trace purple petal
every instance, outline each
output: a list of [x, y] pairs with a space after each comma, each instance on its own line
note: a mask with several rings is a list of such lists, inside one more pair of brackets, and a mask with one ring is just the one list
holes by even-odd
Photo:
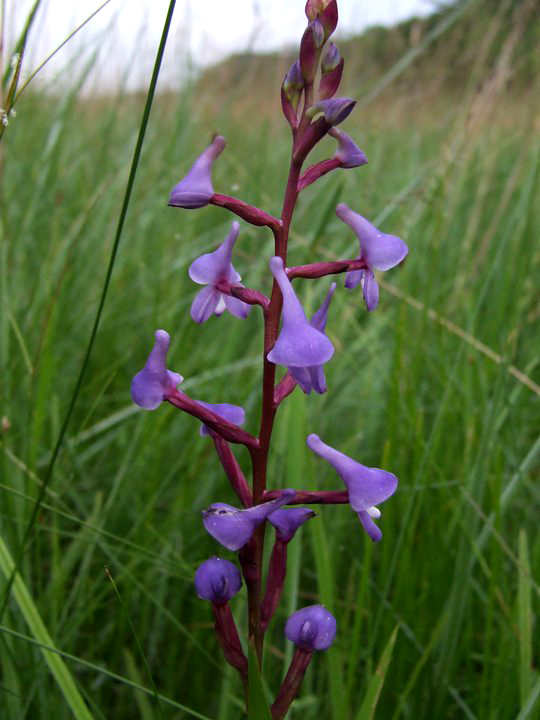
[[312, 317], [310, 322], [311, 326], [323, 334], [326, 328], [327, 317], [329, 306], [337, 286], [337, 285], [334, 281], [330, 286], [329, 290], [321, 306]]
[[362, 280], [362, 287], [363, 295], [366, 305], [368, 311], [372, 311], [376, 309], [379, 301], [379, 287], [373, 272], [367, 269], [364, 273]]
[[216, 557], [212, 557], [201, 564], [196, 570], [194, 583], [197, 595], [201, 598], [209, 600], [215, 604], [219, 605], [223, 605], [241, 589], [242, 583], [241, 575], [237, 567], [230, 562], [224, 559]]
[[289, 372], [305, 394], [310, 394], [312, 390], [319, 394], [323, 394], [327, 391], [327, 387], [323, 367], [322, 365], [303, 368], [295, 367], [288, 367]]
[[[225, 420], [238, 426], [242, 426], [245, 421], [245, 410], [241, 406], [225, 403], [212, 404], [197, 400], [197, 403], [210, 410]], [[200, 429], [200, 435], [203, 436], [212, 435], [213, 431], [203, 423]]]
[[166, 367], [166, 358], [170, 342], [170, 335], [164, 330], [157, 330], [155, 334], [155, 343], [142, 370], [134, 376], [131, 385], [131, 393], [133, 401], [142, 408], [149, 410], [156, 409], [165, 398], [170, 391], [175, 389], [178, 384], [182, 382], [183, 378], [180, 374], [169, 371]]
[[342, 203], [337, 206], [336, 211], [337, 216], [353, 230], [359, 239], [361, 252], [360, 257], [365, 259], [369, 267], [383, 271], [390, 269], [402, 261], [408, 252], [407, 246], [399, 237], [382, 233], [365, 218], [352, 210], [346, 205]]
[[207, 149], [197, 159], [188, 173], [172, 190], [168, 202], [170, 206], [192, 209], [203, 207], [208, 204], [214, 193], [211, 176], [213, 163], [224, 149], [226, 144], [224, 138], [218, 135]]
[[358, 511], [358, 516], [363, 527], [373, 542], [377, 542], [381, 540], [382, 536], [382, 532], [370, 516], [366, 511]]
[[290, 489], [282, 491], [280, 497], [272, 501], [241, 510], [224, 503], [214, 503], [207, 510], [203, 511], [203, 523], [207, 532], [226, 548], [232, 551], [237, 551], [249, 541], [256, 527], [264, 521], [269, 515], [294, 497], [296, 491]]
[[325, 650], [333, 643], [336, 632], [336, 621], [332, 614], [322, 605], [313, 605], [299, 610], [292, 614], [287, 621], [285, 628], [286, 637], [297, 646], [308, 651]]
[[245, 319], [248, 315], [251, 309], [250, 305], [232, 296], [227, 295], [223, 295], [224, 302], [227, 310], [234, 316], [241, 319]]
[[190, 278], [195, 282], [199, 284], [208, 284], [217, 285], [220, 281], [232, 283], [239, 282], [241, 277], [234, 268], [231, 263], [232, 249], [235, 243], [239, 233], [240, 225], [235, 220], [232, 224], [230, 233], [220, 246], [212, 253], [203, 254], [192, 263], [188, 271]]
[[213, 285], [209, 285], [198, 292], [195, 297], [191, 307], [191, 317], [196, 323], [201, 324], [207, 320], [218, 309], [218, 305], [222, 295]]
[[332, 465], [348, 488], [350, 505], [357, 512], [366, 510], [386, 500], [395, 492], [398, 481], [396, 476], [384, 470], [366, 467], [321, 441], [317, 435], [312, 434], [307, 437], [307, 444], [310, 449]]
[[310, 395], [312, 388], [312, 377], [310, 372], [311, 368], [295, 367], [289, 366], [288, 370], [291, 375], [303, 391], [304, 393]]
[[363, 270], [357, 270], [355, 271], [351, 271], [346, 273], [345, 286], [348, 289], [353, 289], [362, 281], [364, 272]]
[[332, 344], [328, 338], [309, 324], [301, 304], [296, 296], [283, 267], [283, 261], [278, 257], [274, 257], [270, 262], [270, 267], [273, 274], [280, 287], [283, 297], [283, 318], [281, 331], [273, 348], [268, 354], [268, 361], [290, 367], [308, 367], [320, 365], [328, 361], [332, 357], [334, 350]]
[[328, 124], [332, 126], [337, 125], [344, 121], [352, 111], [357, 101], [347, 98], [330, 98], [332, 99], [321, 100], [315, 103], [308, 111], [309, 116], [313, 117], [319, 112], [323, 113]]
[[308, 508], [302, 508], [296, 507], [294, 508], [282, 508], [272, 513], [268, 516], [268, 520], [276, 530], [277, 538], [283, 542], [289, 542], [293, 537], [300, 526], [305, 522], [317, 514]]
[[336, 128], [332, 128], [328, 133], [338, 141], [338, 148], [334, 157], [340, 161], [342, 168], [352, 168], [364, 165], [369, 161], [363, 152], [354, 142], [351, 137], [344, 132]]

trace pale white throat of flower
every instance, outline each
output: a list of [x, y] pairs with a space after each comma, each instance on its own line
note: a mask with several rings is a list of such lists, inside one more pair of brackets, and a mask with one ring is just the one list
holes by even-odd
[[381, 513], [379, 509], [377, 507], [373, 506], [369, 508], [366, 511], [371, 518], [377, 519], [381, 517]]

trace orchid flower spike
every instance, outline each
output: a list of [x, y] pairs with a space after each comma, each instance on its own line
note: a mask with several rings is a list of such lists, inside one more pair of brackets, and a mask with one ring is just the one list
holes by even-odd
[[331, 128], [328, 134], [336, 139], [338, 143], [338, 148], [333, 157], [340, 161], [340, 167], [345, 168], [353, 168], [367, 164], [368, 160], [366, 156], [363, 152], [354, 142], [351, 137], [344, 132], [336, 128]]
[[309, 652], [328, 649], [334, 641], [337, 627], [336, 620], [332, 614], [322, 605], [313, 605], [301, 609], [292, 614], [288, 619], [285, 628], [285, 634], [288, 639], [300, 648]]
[[362, 216], [350, 209], [347, 205], [342, 203], [337, 206], [336, 211], [337, 216], [353, 230], [357, 236], [360, 243], [360, 252], [359, 259], [365, 260], [368, 269], [351, 271], [346, 276], [345, 287], [351, 289], [361, 283], [364, 299], [368, 311], [376, 310], [379, 299], [379, 288], [374, 274], [374, 270], [386, 271], [400, 263], [408, 253], [408, 247], [399, 237], [383, 233]]
[[194, 582], [197, 595], [202, 599], [206, 599], [210, 601], [215, 605], [225, 605], [232, 597], [238, 593], [242, 585], [242, 580], [240, 572], [235, 565], [224, 559], [217, 557], [212, 557], [201, 564], [196, 570]]
[[224, 137], [217, 135], [210, 146], [199, 156], [187, 174], [172, 190], [168, 202], [169, 206], [191, 209], [201, 208], [208, 205], [214, 193], [211, 176], [213, 164], [225, 148], [226, 143]]
[[284, 543], [288, 543], [294, 536], [299, 527], [311, 518], [316, 516], [316, 513], [308, 508], [295, 507], [293, 508], [282, 508], [275, 511], [268, 516], [268, 520], [275, 529], [277, 539]]
[[276, 256], [271, 259], [270, 268], [281, 290], [283, 298], [283, 318], [281, 331], [275, 344], [267, 357], [270, 362], [286, 366], [291, 374], [305, 392], [309, 393], [312, 389], [320, 393], [325, 392], [323, 373], [321, 382], [322, 365], [330, 360], [334, 351], [332, 344], [323, 332], [307, 320], [304, 310], [295, 293], [284, 269], [282, 259]]
[[373, 520], [380, 517], [381, 513], [375, 506], [389, 498], [396, 490], [398, 482], [397, 477], [391, 473], [380, 469], [366, 467], [321, 441], [317, 434], [310, 434], [307, 439], [307, 444], [311, 450], [331, 464], [339, 475], [347, 487], [349, 494], [349, 502], [352, 508], [358, 515], [360, 521], [371, 539], [376, 542], [381, 539], [382, 533]]
[[332, 98], [319, 101], [313, 104], [306, 113], [307, 116], [312, 118], [322, 111], [328, 125], [332, 127], [341, 123], [349, 116], [357, 102], [350, 98]]
[[131, 395], [134, 402], [142, 408], [148, 410], [153, 410], [157, 408], [170, 392], [175, 390], [177, 385], [183, 381], [183, 377], [177, 373], [166, 370], [166, 358], [170, 343], [170, 335], [164, 330], [156, 330], [155, 335], [155, 343], [142, 370], [134, 376], [131, 385]]
[[[245, 410], [240, 406], [227, 403], [223, 403], [213, 404], [197, 400], [197, 404], [201, 405], [227, 421], [238, 426], [242, 426], [245, 421]], [[200, 435], [203, 436], [215, 435], [213, 430], [203, 423], [200, 428]]]
[[272, 501], [241, 510], [224, 503], [215, 503], [209, 506], [203, 513], [203, 524], [208, 533], [226, 548], [232, 551], [237, 551], [250, 540], [256, 527], [266, 520], [269, 515], [283, 505], [290, 501], [295, 495], [295, 491], [291, 489], [282, 490], [281, 496]]
[[213, 314], [220, 316], [226, 310], [238, 318], [246, 318], [252, 306], [218, 290], [219, 283], [232, 284], [240, 284], [241, 277], [231, 263], [232, 249], [238, 236], [240, 227], [238, 222], [233, 222], [230, 233], [221, 245], [214, 252], [205, 254], [196, 259], [191, 265], [188, 272], [190, 277], [195, 283], [206, 285], [196, 296], [191, 307], [191, 315], [194, 321], [200, 324], [204, 322]]

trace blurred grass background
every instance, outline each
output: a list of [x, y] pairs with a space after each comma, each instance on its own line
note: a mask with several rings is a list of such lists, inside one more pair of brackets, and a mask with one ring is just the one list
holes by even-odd
[[[369, 166], [328, 176], [301, 195], [291, 237], [290, 264], [355, 255], [358, 243], [332, 211], [341, 200], [408, 243], [411, 252], [403, 266], [383, 275], [380, 309], [368, 316], [358, 293], [337, 292], [330, 311], [328, 331], [337, 352], [327, 371], [329, 394], [319, 397], [292, 396], [280, 412], [271, 462], [272, 487], [339, 488], [339, 479], [304, 448], [309, 431], [366, 464], [391, 469], [400, 479], [399, 491], [382, 509], [383, 542], [373, 547], [348, 507], [324, 508], [292, 545], [285, 598], [269, 633], [265, 662], [268, 687], [275, 694], [292, 650], [284, 645], [283, 626], [287, 614], [299, 606], [323, 601], [337, 617], [339, 632], [335, 647], [315, 658], [290, 718], [335, 720], [473, 718], [481, 719], [540, 718], [540, 676], [538, 672], [540, 380], [539, 38], [538, 2], [468, 0], [390, 29], [377, 28], [339, 45], [346, 60], [344, 91], [360, 101], [344, 127], [368, 155]], [[157, 326], [172, 333], [169, 367], [185, 375], [184, 389], [198, 400], [244, 404], [251, 433], [258, 428], [262, 322], [256, 309], [243, 324], [228, 315], [196, 327], [188, 315], [195, 289], [186, 273], [191, 261], [223, 240], [232, 218], [215, 207], [192, 212], [166, 208], [167, 196], [216, 130], [229, 142], [214, 171], [214, 188], [279, 214], [290, 149], [288, 128], [279, 111], [279, 88], [289, 55], [238, 56], [206, 71], [180, 94], [157, 94], [104, 315], [63, 448], [9, 598], [7, 582], [75, 385], [100, 297], [145, 98], [126, 93], [83, 99], [77, 85], [61, 94], [25, 91], [1, 141], [1, 313], [0, 320], [1, 408], [0, 549], [2, 613], [0, 639], [0, 716], [11, 720], [86, 717], [120, 720], [193, 717], [232, 720], [241, 716], [241, 684], [223, 662], [213, 635], [210, 610], [192, 591], [193, 569], [218, 548], [202, 530], [199, 511], [213, 501], [235, 502], [206, 438], [199, 438], [197, 422], [165, 406], [151, 414], [131, 405], [128, 383], [144, 362]], [[247, 285], [269, 290], [270, 233], [244, 224], [234, 260]], [[329, 282], [297, 285], [308, 310], [317, 307]], [[244, 597], [234, 607], [239, 624], [246, 627]], [[240, 449], [236, 454], [247, 472], [248, 456]], [[320, 156], [334, 152], [328, 139]]]

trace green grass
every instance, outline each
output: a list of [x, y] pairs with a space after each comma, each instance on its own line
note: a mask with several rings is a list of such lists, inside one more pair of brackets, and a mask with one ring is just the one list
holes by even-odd
[[[373, 547], [348, 507], [324, 507], [291, 547], [286, 593], [268, 637], [264, 683], [275, 694], [290, 654], [282, 633], [287, 613], [299, 605], [324, 601], [339, 620], [336, 646], [314, 658], [290, 718], [308, 720], [475, 718], [482, 720], [540, 718], [538, 621], [540, 545], [538, 532], [540, 430], [539, 175], [538, 104], [532, 95], [512, 95], [493, 68], [515, 26], [500, 26], [477, 52], [474, 79], [457, 90], [412, 99], [396, 81], [345, 123], [371, 160], [366, 168], [335, 173], [303, 192], [293, 227], [290, 264], [354, 255], [357, 242], [332, 211], [341, 200], [407, 241], [411, 252], [404, 265], [385, 274], [378, 312], [367, 315], [359, 294], [337, 289], [327, 329], [337, 351], [327, 370], [329, 393], [321, 397], [292, 396], [279, 415], [269, 472], [274, 487], [340, 488], [333, 471], [302, 447], [310, 431], [366, 464], [391, 469], [400, 479], [398, 493], [382, 507], [383, 542]], [[188, 313], [195, 290], [186, 273], [192, 260], [224, 239], [231, 217], [215, 207], [193, 212], [166, 208], [168, 193], [217, 129], [229, 143], [215, 167], [214, 186], [278, 214], [289, 155], [288, 127], [280, 117], [274, 85], [238, 105], [235, 98], [206, 113], [205, 87], [190, 88], [177, 97], [158, 94], [150, 119], [101, 323], [68, 429], [0, 623], [0, 706], [9, 720], [68, 720], [78, 706], [82, 717], [121, 720], [195, 717], [234, 720], [241, 715], [242, 691], [238, 678], [222, 663], [207, 605], [195, 597], [192, 582], [195, 566], [218, 549], [202, 528], [199, 511], [214, 500], [234, 501], [207, 440], [198, 436], [198, 422], [167, 407], [140, 413], [129, 401], [129, 382], [143, 364], [157, 326], [171, 332], [170, 367], [185, 376], [184, 390], [200, 400], [244, 404], [249, 432], [257, 432], [262, 320], [256, 309], [243, 324], [229, 316], [196, 327]], [[0, 468], [1, 601], [73, 395], [102, 293], [143, 112], [143, 96], [80, 99], [77, 88], [55, 98], [34, 93], [29, 86], [3, 136], [0, 220], [0, 353], [2, 434]], [[234, 260], [246, 284], [269, 291], [270, 233], [244, 224]], [[314, 308], [326, 292], [328, 281], [296, 282], [308, 309]], [[244, 597], [232, 604], [242, 633], [247, 625]], [[267, 120], [253, 111], [272, 94], [276, 102]], [[248, 471], [249, 456], [239, 449], [238, 460]]]

